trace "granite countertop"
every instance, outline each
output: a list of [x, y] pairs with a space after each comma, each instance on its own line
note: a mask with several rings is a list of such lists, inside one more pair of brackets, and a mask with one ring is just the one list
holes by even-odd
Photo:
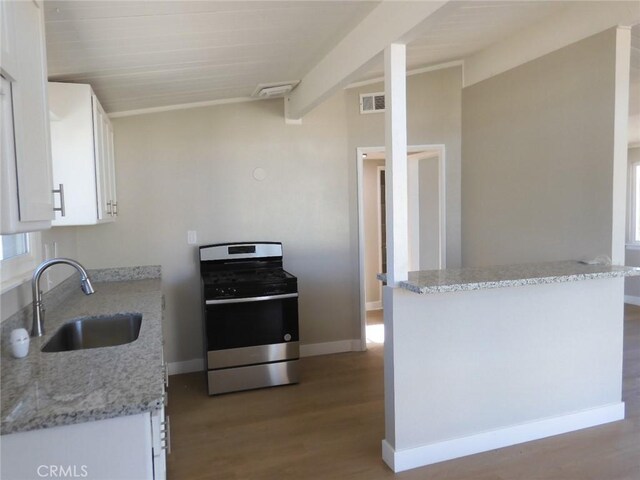
[[[542, 284], [559, 283], [591, 279], [610, 278], [630, 276], [640, 276], [640, 268], [620, 266], [602, 265], [587, 265], [577, 261], [550, 262], [499, 266], [421, 271], [409, 272], [407, 281], [398, 282], [400, 287], [419, 294], [426, 294], [475, 290]], [[379, 274], [378, 279], [386, 281], [386, 274]]]
[[[7, 340], [12, 328], [23, 327], [30, 331], [30, 306], [2, 323], [1, 398], [1, 416], [0, 433], [5, 434], [104, 419], [156, 410], [164, 403], [164, 375], [162, 353], [162, 309], [160, 267], [137, 267], [132, 268], [89, 271], [95, 290], [94, 295], [86, 296], [79, 289], [79, 278], [76, 274], [44, 296], [45, 314], [45, 335], [39, 338], [32, 338], [28, 356], [18, 360], [11, 356]], [[139, 338], [131, 343], [117, 346], [56, 353], [44, 353], [40, 350], [62, 324], [74, 318], [121, 312], [137, 312], [143, 314]]]

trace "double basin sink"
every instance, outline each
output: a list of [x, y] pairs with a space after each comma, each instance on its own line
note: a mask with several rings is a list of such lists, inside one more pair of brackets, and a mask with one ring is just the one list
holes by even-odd
[[141, 313], [118, 313], [118, 314], [87, 317], [79, 318], [63, 324], [51, 338], [42, 348], [42, 352], [61, 352], [122, 345], [133, 342], [138, 338], [141, 326], [142, 317]]

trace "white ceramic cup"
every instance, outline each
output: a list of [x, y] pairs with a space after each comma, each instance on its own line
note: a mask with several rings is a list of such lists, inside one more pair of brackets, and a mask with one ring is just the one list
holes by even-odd
[[28, 355], [29, 348], [30, 338], [28, 333], [26, 329], [22, 328], [18, 328], [11, 331], [10, 336], [10, 342], [12, 354], [15, 358], [22, 358]]

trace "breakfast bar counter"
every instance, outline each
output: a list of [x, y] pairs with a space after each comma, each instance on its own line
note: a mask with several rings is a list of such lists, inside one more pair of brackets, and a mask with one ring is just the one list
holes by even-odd
[[385, 343], [385, 438], [382, 443], [383, 458], [395, 472], [623, 419], [622, 374], [624, 277], [640, 275], [640, 269], [605, 265], [588, 265], [575, 261], [520, 265], [439, 270], [410, 273], [407, 281], [384, 287]]
[[[399, 282], [399, 287], [415, 293], [426, 294], [475, 290], [542, 284], [560, 283], [591, 279], [612, 278], [631, 276], [640, 276], [640, 268], [632, 267], [597, 264], [588, 264], [578, 261], [558, 261], [537, 263], [481, 267], [475, 267], [409, 272], [407, 281]], [[381, 274], [377, 277], [381, 280], [386, 280], [386, 274]]]

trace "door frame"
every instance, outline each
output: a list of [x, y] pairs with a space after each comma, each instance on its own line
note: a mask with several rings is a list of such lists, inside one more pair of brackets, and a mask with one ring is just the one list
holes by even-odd
[[[364, 233], [364, 197], [363, 186], [364, 154], [381, 153], [385, 152], [385, 146], [375, 146], [371, 147], [356, 147], [357, 188], [358, 239], [359, 285], [359, 304], [361, 331], [361, 350], [366, 351], [366, 311], [364, 249], [365, 242]], [[439, 206], [438, 210], [439, 244], [439, 269], [446, 268], [446, 150], [444, 144], [424, 144], [422, 145], [410, 145], [406, 148], [408, 154], [427, 150], [436, 152], [438, 156], [438, 185], [439, 193], [438, 198]]]
[[[386, 166], [377, 166], [376, 177], [376, 190], [377, 212], [377, 231], [379, 232], [377, 245], [378, 261], [378, 269], [381, 273], [383, 270], [382, 238], [381, 234], [382, 218], [381, 178], [383, 170], [385, 173], [385, 190], [386, 188]], [[379, 294], [379, 298], [380, 308], [382, 308], [382, 282], [380, 282], [378, 286]], [[366, 289], [365, 292], [365, 315], [367, 310], [366, 293]], [[363, 244], [363, 256], [364, 254], [364, 242]], [[385, 200], [385, 207], [386, 205], [386, 198]], [[364, 241], [364, 234], [363, 239]]]

